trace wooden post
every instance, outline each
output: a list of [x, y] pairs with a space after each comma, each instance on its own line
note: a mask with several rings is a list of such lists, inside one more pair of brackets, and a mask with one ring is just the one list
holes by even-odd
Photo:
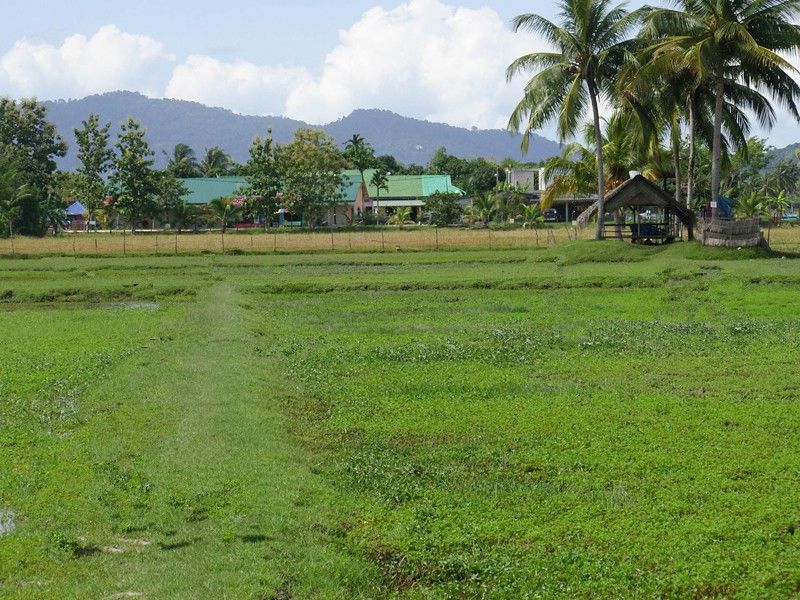
[[11, 254], [13, 258], [15, 255], [15, 247], [13, 229], [11, 221], [11, 219], [9, 219], [9, 229], [11, 249]]
[[277, 239], [278, 235], [277, 233], [273, 233], [273, 252], [276, 253], [277, 251]]
[[224, 255], [225, 251], [225, 233], [223, 229], [221, 236], [222, 248], [222, 252]]
[[96, 236], [94, 239], [94, 244], [96, 255], [98, 252], [98, 244]]
[[352, 249], [352, 230], [350, 229], [348, 229], [348, 248], [351, 249]]
[[156, 232], [155, 239], [155, 248], [157, 254], [159, 251], [159, 238], [157, 233]]
[[72, 245], [73, 251], [73, 255], [76, 256], [77, 256], [76, 247], [76, 235], [73, 231]]
[[334, 233], [332, 225], [330, 228], [331, 245], [331, 249], [332, 251], [335, 250]]
[[174, 242], [174, 251], [177, 256], [178, 252], [178, 235], [176, 232]]
[[126, 255], [126, 231], [127, 230], [123, 229], [123, 255]]
[[383, 229], [381, 229], [381, 247], [382, 253], [385, 249], [385, 238]]
[[438, 230], [438, 226], [435, 226], [434, 230], [435, 232], [435, 248], [438, 252], [439, 248], [439, 241]]

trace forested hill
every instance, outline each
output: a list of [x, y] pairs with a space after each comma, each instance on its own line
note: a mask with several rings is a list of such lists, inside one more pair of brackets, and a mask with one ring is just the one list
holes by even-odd
[[[220, 146], [237, 161], [246, 161], [252, 137], [264, 134], [270, 127], [277, 142], [285, 143], [291, 140], [295, 130], [309, 124], [281, 117], [260, 117], [239, 115], [225, 109], [208, 107], [194, 102], [150, 99], [140, 94], [127, 92], [114, 92], [78, 100], [46, 102], [50, 119], [69, 143], [71, 150], [60, 166], [65, 169], [72, 169], [77, 165], [73, 131], [90, 113], [99, 113], [104, 121], [111, 121], [115, 128], [129, 116], [136, 117], [148, 130], [148, 138], [157, 155], [160, 164], [164, 162], [162, 151], [169, 151], [178, 143], [187, 143], [200, 155], [205, 148]], [[355, 133], [359, 133], [372, 143], [377, 154], [391, 154], [404, 163], [426, 164], [438, 148], [445, 147], [451, 155], [466, 157], [483, 157], [498, 160], [509, 158], [537, 161], [558, 154], [559, 144], [535, 135], [529, 153], [523, 157], [520, 150], [520, 138], [502, 130], [471, 130], [404, 117], [388, 111], [376, 110], [356, 110], [351, 115], [322, 127], [341, 144]]]

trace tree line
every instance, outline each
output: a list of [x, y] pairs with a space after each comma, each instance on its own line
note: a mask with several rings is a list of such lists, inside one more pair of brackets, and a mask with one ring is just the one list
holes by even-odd
[[[112, 135], [112, 125], [93, 113], [74, 131], [79, 165], [74, 172], [60, 172], [56, 161], [67, 153], [67, 144], [47, 119], [46, 109], [34, 100], [0, 99], [0, 231], [4, 234], [44, 235], [48, 231], [57, 231], [65, 225], [65, 207], [77, 199], [84, 205], [89, 223], [103, 222], [104, 227], [128, 227], [134, 230], [147, 224], [168, 223], [179, 230], [190, 224], [226, 226], [240, 219], [263, 219], [268, 225], [281, 207], [311, 223], [343, 200], [344, 169], [359, 170], [363, 184], [373, 186], [379, 195], [387, 190], [389, 175], [451, 174], [455, 184], [469, 195], [485, 193], [504, 180], [506, 169], [520, 164], [510, 160], [499, 163], [481, 158], [471, 159], [455, 157], [440, 149], [427, 166], [401, 164], [391, 155], [377, 155], [368, 141], [356, 134], [341, 149], [325, 132], [301, 128], [290, 143], [278, 146], [269, 133], [253, 140], [246, 163], [238, 164], [219, 147], [207, 149], [200, 160], [190, 146], [178, 143], [170, 154], [165, 153], [166, 167], [156, 168], [156, 156], [147, 139], [146, 130], [131, 117]], [[241, 175], [247, 182], [236, 198], [219, 198], [207, 206], [191, 206], [184, 199], [188, 191], [181, 179]], [[450, 199], [442, 209], [440, 198], [433, 200], [431, 213], [441, 221], [453, 218], [455, 201]], [[374, 170], [370, 182], [364, 179], [368, 170]], [[360, 215], [364, 222], [370, 222], [370, 215]]]

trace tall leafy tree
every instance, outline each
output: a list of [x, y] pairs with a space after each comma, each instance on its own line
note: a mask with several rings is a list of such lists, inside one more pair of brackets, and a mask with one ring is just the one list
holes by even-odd
[[8, 235], [10, 237], [14, 235], [14, 225], [20, 214], [22, 201], [26, 199], [30, 192], [24, 174], [18, 167], [9, 152], [0, 152], [0, 236]]
[[[781, 53], [795, 54], [800, 45], [800, 27], [793, 23], [800, 14], [800, 0], [678, 0], [676, 9], [663, 8], [655, 9], [648, 17], [653, 28], [668, 33], [658, 49], [660, 54], [691, 70], [698, 81], [708, 86], [714, 97], [712, 136], [711, 195], [712, 204], [718, 201], [722, 183], [725, 105], [731, 82], [739, 83], [748, 89], [763, 91], [782, 104], [795, 118], [800, 119], [796, 102], [800, 94], [800, 87], [793, 77], [797, 72]], [[762, 109], [757, 115], [764, 125], [770, 124], [770, 114]]]
[[77, 191], [88, 212], [89, 220], [94, 222], [96, 209], [101, 208], [106, 189], [106, 178], [113, 165], [114, 153], [109, 144], [111, 123], [101, 125], [99, 115], [91, 114], [87, 120], [83, 121], [81, 128], [74, 130], [78, 151], [78, 157], [80, 164], [77, 170]]
[[121, 127], [116, 146], [117, 154], [113, 176], [113, 184], [116, 189], [115, 209], [127, 218], [133, 231], [145, 216], [153, 214], [157, 209], [156, 199], [158, 192], [157, 178], [152, 168], [154, 154], [146, 138], [146, 132], [136, 120], [129, 118]]
[[315, 218], [328, 208], [337, 206], [343, 197], [343, 171], [347, 166], [347, 162], [333, 140], [323, 131], [312, 129], [298, 129], [292, 142], [280, 148], [278, 155], [278, 164], [283, 176], [283, 190], [285, 203], [290, 212], [304, 215], [309, 228], [313, 227]]
[[243, 168], [248, 185], [243, 189], [243, 193], [248, 197], [248, 203], [252, 212], [265, 216], [267, 224], [270, 227], [280, 205], [279, 195], [281, 191], [282, 181], [279, 162], [277, 157], [276, 148], [270, 130], [265, 138], [255, 137], [249, 151], [250, 156], [248, 161]]
[[47, 120], [46, 108], [32, 99], [17, 101], [6, 98], [0, 98], [0, 151], [10, 157], [27, 187], [24, 197], [19, 200], [14, 219], [19, 224], [19, 228], [22, 233], [41, 235], [46, 231], [48, 221], [42, 210], [43, 205], [48, 199], [53, 197], [55, 186], [56, 158], [66, 155], [67, 146], [56, 130], [55, 126]]
[[574, 136], [587, 113], [591, 114], [596, 135], [595, 149], [597, 169], [598, 217], [597, 238], [602, 239], [604, 235], [605, 180], [603, 146], [600, 122], [600, 101], [611, 96], [614, 78], [626, 59], [632, 45], [629, 35], [641, 17], [640, 11], [628, 12], [623, 5], [613, 6], [609, 0], [559, 0], [561, 23], [557, 24], [537, 14], [524, 14], [514, 18], [514, 31], [530, 31], [543, 37], [557, 51], [531, 53], [518, 58], [506, 69], [509, 81], [522, 72], [537, 72], [526, 86], [524, 96], [512, 113], [508, 127], [514, 131], [523, 130], [523, 149], [527, 149], [531, 133], [551, 120], [555, 120], [559, 137], [563, 140]]
[[190, 178], [197, 177], [202, 173], [195, 152], [191, 147], [184, 143], [179, 143], [175, 145], [171, 154], [168, 154], [165, 150], [164, 154], [167, 158], [168, 162], [167, 168], [175, 177], [182, 178]]

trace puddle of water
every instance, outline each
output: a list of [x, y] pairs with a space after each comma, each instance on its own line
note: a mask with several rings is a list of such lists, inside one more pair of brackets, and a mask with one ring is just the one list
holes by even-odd
[[0, 510], [0, 537], [12, 533], [16, 528], [16, 524], [14, 519], [14, 515], [13, 511], [9, 510]]
[[129, 302], [124, 302], [119, 304], [124, 308], [131, 309], [150, 309], [150, 310], [158, 308], [158, 303], [151, 301], [133, 301]]

